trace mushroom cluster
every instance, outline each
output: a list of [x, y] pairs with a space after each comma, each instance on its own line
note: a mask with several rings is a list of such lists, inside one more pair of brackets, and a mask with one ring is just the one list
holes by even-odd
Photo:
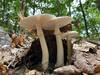
[[71, 23], [71, 18], [67, 16], [62, 16], [64, 17], [57, 17], [50, 20], [47, 24], [46, 26], [45, 24], [45, 29], [48, 30], [54, 30], [54, 34], [56, 35], [57, 45], [57, 53], [58, 51], [57, 56], [57, 60], [56, 67], [64, 65], [64, 62], [62, 62], [64, 58], [64, 56], [61, 57], [60, 55], [64, 55], [63, 51], [63, 47], [61, 35], [63, 33], [60, 32], [60, 28], [67, 25]]
[[45, 39], [43, 31], [43, 29], [46, 30], [53, 30], [56, 37], [57, 43], [57, 60], [56, 67], [64, 65], [64, 62], [62, 62], [64, 58], [64, 57], [60, 55], [64, 55], [63, 51], [63, 47], [62, 40], [63, 38], [67, 38], [68, 42], [67, 40], [67, 45], [69, 50], [68, 51], [68, 56], [66, 56], [69, 60], [70, 62], [70, 57], [72, 53], [70, 52], [72, 52], [71, 49], [71, 44], [70, 40], [71, 42], [71, 37], [76, 36], [77, 34], [77, 32], [69, 31], [65, 33], [62, 33], [60, 30], [60, 28], [65, 26], [71, 23], [72, 20], [71, 17], [65, 16], [59, 17], [53, 16], [55, 15], [46, 14], [42, 14], [40, 15], [36, 15], [28, 17], [25, 17], [23, 18], [20, 16], [21, 19], [19, 23], [20, 25], [21, 26], [31, 31], [32, 30], [36, 30], [37, 32], [38, 38], [39, 38], [42, 50], [42, 56], [43, 54], [42, 61], [42, 62], [44, 70], [46, 70], [48, 66], [49, 60], [48, 61], [49, 56], [48, 49]]

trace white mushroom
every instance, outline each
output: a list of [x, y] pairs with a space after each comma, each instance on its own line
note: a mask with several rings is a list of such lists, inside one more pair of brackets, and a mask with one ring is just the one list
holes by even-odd
[[67, 50], [68, 48], [67, 53], [68, 64], [72, 63], [71, 62], [72, 53], [73, 53], [72, 45], [71, 41], [73, 37], [74, 38], [78, 36], [78, 32], [74, 31], [69, 31], [67, 32], [62, 34], [62, 39], [66, 38], [67, 40], [67, 48], [68, 46]]
[[64, 60], [63, 62], [64, 58], [63, 45], [61, 36], [61, 32], [60, 32], [59, 28], [69, 24], [70, 22], [71, 24], [71, 18], [67, 16], [62, 16], [64, 17], [58, 17], [53, 19], [49, 21], [45, 27], [46, 30], [55, 30], [55, 32], [57, 43], [57, 60], [56, 67], [64, 65]]
[[67, 37], [70, 37], [70, 39], [77, 37], [78, 33], [77, 31], [68, 31], [65, 33], [60, 34], [62, 35], [62, 39], [66, 39], [65, 38], [67, 39]]
[[37, 30], [37, 34], [40, 40], [40, 42], [42, 50], [42, 56], [43, 54], [42, 58], [42, 62], [44, 70], [46, 70], [48, 66], [49, 59], [49, 55], [47, 46], [44, 36], [42, 29], [44, 26], [44, 24], [56, 16], [52, 15], [46, 14], [40, 14], [42, 15], [38, 15], [27, 17], [23, 18], [25, 19], [20, 20], [19, 24], [23, 27], [31, 31], [32, 30], [36, 29]]

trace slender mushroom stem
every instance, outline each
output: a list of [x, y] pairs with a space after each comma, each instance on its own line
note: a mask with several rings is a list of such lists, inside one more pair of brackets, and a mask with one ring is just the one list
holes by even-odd
[[42, 50], [42, 61], [43, 69], [46, 70], [48, 68], [49, 56], [48, 50], [45, 38], [43, 32], [41, 28], [41, 26], [37, 25], [36, 26], [37, 30], [37, 34], [39, 38]]
[[62, 33], [60, 31], [58, 26], [57, 28], [56, 26], [55, 31], [55, 32], [57, 43], [57, 60], [56, 67], [64, 65], [64, 58], [63, 45], [61, 35], [58, 35]]
[[74, 31], [69, 31], [67, 32], [62, 34], [62, 38], [67, 38], [67, 54], [68, 64], [71, 64], [71, 59], [73, 51], [72, 46], [72, 42], [71, 44], [72, 37], [76, 38], [74, 37], [78, 36], [78, 32]]
[[71, 59], [73, 51], [72, 48], [71, 38], [69, 34], [67, 37], [67, 49], [68, 47], [67, 54], [68, 64], [71, 64]]

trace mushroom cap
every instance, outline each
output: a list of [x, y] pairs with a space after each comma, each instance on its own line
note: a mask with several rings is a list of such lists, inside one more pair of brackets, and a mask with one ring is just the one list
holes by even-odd
[[56, 28], [54, 27], [59, 27], [59, 28], [67, 25], [71, 23], [72, 20], [71, 17], [67, 16], [63, 16], [61, 17], [56, 17], [47, 22], [44, 28], [46, 30], [54, 30]]
[[66, 36], [69, 36], [70, 38], [74, 38], [78, 36], [78, 32], [76, 31], [69, 31], [67, 32], [62, 34], [62, 38], [66, 38]]
[[41, 15], [37, 15], [26, 17], [22, 20], [19, 22], [20, 26], [22, 26], [22, 27], [27, 29], [29, 30], [32, 29], [30, 30], [34, 29], [32, 30], [36, 29], [36, 25], [40, 25], [42, 28], [44, 24], [45, 26], [45, 23], [52, 19], [56, 17], [56, 16], [48, 14], [39, 14]]

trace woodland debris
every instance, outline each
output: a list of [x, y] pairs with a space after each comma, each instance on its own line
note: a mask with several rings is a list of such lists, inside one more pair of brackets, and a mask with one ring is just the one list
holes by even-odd
[[0, 75], [7, 75], [8, 73], [7, 66], [0, 63]]
[[[83, 74], [84, 75], [88, 75], [92, 74], [95, 75], [99, 75], [100, 73], [100, 49], [96, 48], [96, 44], [94, 44], [84, 40], [83, 40], [78, 44], [74, 44], [73, 47], [74, 51], [73, 56], [73, 60], [72, 58], [74, 65], [73, 66], [75, 67], [74, 70], [75, 68], [79, 70], [78, 72], [81, 73], [78, 75], [81, 75], [82, 72]], [[74, 74], [72, 75], [75, 75], [75, 72], [74, 73], [72, 72], [74, 71], [71, 69], [72, 65], [69, 69], [70, 64], [69, 66], [66, 66], [55, 69], [54, 72], [56, 72], [56, 74], [61, 75], [70, 75], [68, 74], [69, 72], [72, 73]], [[77, 75], [79, 74], [76, 74]]]
[[[21, 60], [22, 57], [26, 55], [31, 45], [31, 43], [33, 40], [27, 37], [27, 38], [23, 38], [23, 36], [21, 37], [20, 35], [18, 39], [15, 39], [15, 42], [12, 42], [16, 45], [18, 45], [22, 44], [21, 45], [23, 44], [23, 47], [19, 48], [11, 47], [11, 43], [12, 44], [10, 41], [8, 45], [4, 44], [6, 45], [1, 45], [0, 50], [0, 62], [2, 63], [6, 63], [7, 67], [10, 68], [8, 67], [13, 66], [13, 68], [16, 64], [17, 63]], [[19, 41], [21, 43], [19, 44]], [[15, 43], [18, 42], [17, 44]], [[15, 37], [14, 35], [13, 37]], [[3, 40], [5, 40], [4, 38]], [[24, 41], [22, 40], [24, 39]], [[11, 39], [10, 38], [10, 40], [11, 40]]]
[[0, 64], [0, 75], [15, 75], [14, 70], [13, 69], [9, 69], [6, 67], [8, 66], [1, 63]]
[[67, 65], [69, 66], [65, 66], [55, 69], [54, 72], [55, 73], [58, 75], [61, 75], [59, 74], [64, 75], [73, 75], [71, 74], [76, 75], [80, 75], [81, 73], [82, 72], [73, 65]]
[[79, 44], [75, 44], [73, 45], [73, 49], [79, 51], [80, 50], [81, 51], [85, 51], [85, 52], [89, 51], [89, 48], [97, 48], [97, 45], [86, 41], [87, 40], [81, 40]]
[[[75, 69], [77, 69], [81, 72], [88, 74], [95, 74], [95, 71], [99, 71], [97, 66], [97, 69], [96, 66], [97, 65], [98, 66], [99, 64], [100, 66], [100, 50], [95, 48], [96, 45], [89, 43], [89, 45], [87, 41], [85, 42], [86, 41], [82, 42], [78, 44], [74, 44], [73, 47], [74, 51], [73, 56], [73, 63], [74, 65], [73, 66], [77, 68]], [[71, 69], [72, 70], [71, 68], [67, 69], [66, 68], [60, 69], [60, 74], [59, 72], [59, 68], [57, 68], [58, 72], [57, 70], [58, 73], [55, 74], [61, 75], [62, 74], [63, 75], [67, 73], [65, 72], [69, 73], [67, 72], [71, 72], [72, 74], [73, 71], [66, 71], [69, 70]], [[88, 50], [91, 48], [96, 49], [97, 52], [96, 53], [92, 53]], [[65, 65], [64, 67], [66, 67]], [[74, 73], [73, 75], [75, 75]], [[76, 75], [78, 75], [77, 73]]]
[[25, 39], [25, 35], [20, 34], [19, 36], [18, 36], [14, 34], [12, 34], [12, 35], [11, 39], [12, 37], [11, 47], [16, 48], [16, 47], [21, 48], [19, 47], [24, 47]]
[[97, 54], [97, 49], [95, 48], [89, 48], [89, 52], [95, 54]]
[[[75, 75], [75, 74], [77, 75], [81, 73], [82, 71], [85, 75], [86, 74], [90, 75], [89, 74], [99, 75], [100, 73], [100, 48], [97, 48], [97, 45], [99, 44], [96, 44], [89, 42], [85, 40], [80, 40], [82, 41], [78, 44], [79, 43], [75, 43], [73, 46], [74, 51], [73, 56], [73, 65], [70, 65], [58, 68], [53, 71], [57, 73], [55, 74], [62, 75], [60, 74], [67, 75], [69, 73], [70, 75], [71, 73]], [[14, 66], [17, 62], [18, 64], [20, 60], [21, 62], [21, 58], [26, 55], [29, 50], [31, 44], [33, 40], [31, 39], [30, 41], [30, 38], [27, 38], [26, 40], [25, 38], [24, 47], [17, 48], [13, 48], [9, 45], [11, 44], [9, 41], [9, 44], [1, 45], [0, 48], [0, 62], [3, 63], [0, 67], [1, 67], [1, 71], [0, 71], [2, 73], [9, 73], [8, 69], [6, 68], [9, 67], [9, 65]], [[28, 70], [27, 74], [24, 69], [23, 72], [23, 73], [29, 75], [32, 73], [36, 74], [35, 73], [37, 74], [35, 75], [43, 75], [43, 73], [35, 70], [30, 71]], [[7, 63], [6, 67], [4, 65], [5, 61]], [[12, 71], [14, 70], [10, 70], [10, 73], [14, 72]], [[20, 72], [22, 72], [22, 69], [19, 73], [19, 75], [21, 75]], [[51, 75], [49, 74], [44, 74], [47, 75]], [[3, 70], [5, 71], [2, 72], [2, 70]]]
[[4, 29], [0, 27], [0, 46], [7, 45], [9, 45], [11, 41], [11, 39], [7, 33], [3, 30]]
[[100, 65], [96, 65], [95, 69], [94, 70], [95, 75], [96, 73], [100, 73]]
[[83, 73], [83, 75], [89, 75], [87, 73]]
[[98, 41], [87, 40], [88, 42], [98, 45], [96, 46], [100, 46], [100, 41]]
[[38, 71], [34, 70], [32, 70], [24, 74], [27, 75], [42, 75], [42, 73]]
[[84, 40], [85, 41], [82, 41], [78, 44], [74, 44], [73, 47], [74, 51], [73, 56], [74, 57], [73, 60], [75, 66], [83, 72], [87, 73], [87, 74], [91, 73], [89, 74], [94, 74], [97, 69], [98, 71], [98, 68], [95, 68], [95, 65], [100, 65], [100, 49], [98, 49], [96, 48], [96, 44], [91, 43]]

